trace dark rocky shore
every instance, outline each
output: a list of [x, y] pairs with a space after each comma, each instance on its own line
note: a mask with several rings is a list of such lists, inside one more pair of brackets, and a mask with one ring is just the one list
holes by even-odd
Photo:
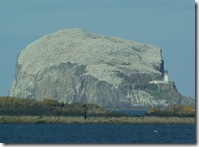
[[125, 116], [117, 117], [100, 116], [100, 117], [95, 116], [87, 117], [86, 119], [82, 116], [0, 116], [0, 123], [34, 123], [32, 124], [39, 123], [71, 123], [76, 123], [85, 124], [89, 123], [100, 124], [195, 124], [195, 117], [162, 117], [152, 116], [132, 117]]

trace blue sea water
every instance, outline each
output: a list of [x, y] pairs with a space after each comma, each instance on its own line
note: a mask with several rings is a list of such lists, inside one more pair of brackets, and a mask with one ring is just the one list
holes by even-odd
[[127, 115], [128, 116], [144, 116], [146, 112], [146, 110], [128, 110], [122, 109], [124, 110], [118, 109], [120, 110], [115, 110], [116, 113], [122, 113]]
[[173, 143], [171, 144], [192, 143], [190, 144], [196, 143], [196, 136], [195, 129], [196, 129], [195, 125], [187, 124], [167, 124], [169, 125], [161, 124], [0, 124], [0, 143], [42, 143], [46, 144], [50, 143], [71, 144], [116, 144], [145, 144], [154, 143], [152, 144], [161, 143]]

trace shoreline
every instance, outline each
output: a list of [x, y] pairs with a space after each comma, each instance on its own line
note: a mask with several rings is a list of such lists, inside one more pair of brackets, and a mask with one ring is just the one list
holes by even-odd
[[0, 116], [0, 124], [6, 124], [4, 123], [12, 124], [16, 123], [23, 124], [60, 124], [58, 123], [63, 124], [196, 124], [196, 120], [195, 117], [167, 117], [147, 116], [142, 116], [138, 117], [134, 116], [123, 116], [119, 117], [109, 116], [88, 116], [86, 120], [85, 120], [83, 116]]

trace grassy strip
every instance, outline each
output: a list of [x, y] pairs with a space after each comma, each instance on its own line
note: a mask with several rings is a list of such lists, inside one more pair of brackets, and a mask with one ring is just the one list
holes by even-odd
[[102, 123], [109, 124], [195, 124], [195, 117], [159, 117], [154, 116], [134, 117], [124, 117], [126, 116], [118, 117], [94, 117], [96, 116], [89, 117], [85, 120], [83, 116], [42, 116], [44, 117], [38, 116], [0, 116], [0, 123], [33, 123], [31, 124], [40, 123], [79, 123], [83, 124], [85, 123], [89, 123], [104, 124]]

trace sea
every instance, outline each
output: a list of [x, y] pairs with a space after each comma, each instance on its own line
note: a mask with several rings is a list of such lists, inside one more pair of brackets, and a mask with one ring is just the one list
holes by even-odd
[[[0, 124], [0, 143], [11, 144], [73, 144], [196, 144], [196, 124]], [[129, 115], [138, 115], [142, 116], [144, 112], [140, 113], [136, 112], [138, 111], [132, 112], [128, 111]]]
[[192, 144], [196, 143], [195, 129], [195, 125], [185, 124], [170, 124], [166, 125], [160, 124], [0, 124], [0, 142], [10, 144], [40, 144], [38, 143], [47, 144], [107, 144], [161, 144], [159, 143], [166, 144]]
[[141, 110], [137, 109], [139, 110], [124, 109], [118, 109], [114, 110], [114, 112], [119, 113], [126, 114], [124, 115], [131, 116], [144, 116], [146, 114], [146, 110]]

